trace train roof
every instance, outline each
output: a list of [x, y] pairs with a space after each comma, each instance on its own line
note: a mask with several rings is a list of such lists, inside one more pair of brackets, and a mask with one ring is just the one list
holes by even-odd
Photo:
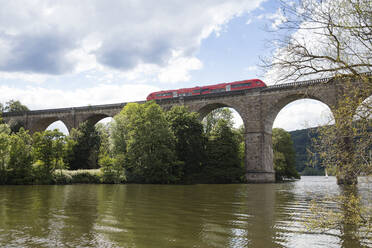
[[255, 78], [253, 79], [241, 80], [237, 81], [221, 83], [217, 84], [206, 85], [202, 86], [196, 86], [187, 88], [183, 88], [167, 90], [158, 91], [150, 93], [151, 94], [157, 94], [170, 92], [177, 91], [184, 91], [192, 89], [197, 89], [206, 87], [217, 86], [224, 86], [228, 84], [242, 83], [245, 82], [254, 81], [258, 81], [263, 82], [262, 80]]

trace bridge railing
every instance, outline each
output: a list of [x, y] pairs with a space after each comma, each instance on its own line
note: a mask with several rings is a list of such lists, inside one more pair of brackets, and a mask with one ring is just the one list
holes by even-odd
[[304, 81], [294, 82], [282, 84], [271, 85], [264, 89], [262, 90], [264, 91], [268, 91], [277, 89], [286, 88], [297, 87], [306, 86], [329, 82], [329, 81], [334, 78], [325, 78], [321, 79], [312, 80]]
[[[62, 113], [66, 113], [74, 111], [76, 112], [80, 112], [94, 109], [95, 110], [101, 110], [111, 108], [122, 108], [128, 103], [114, 103], [116, 104], [111, 104], [93, 105], [77, 107], [61, 108], [50, 109], [40, 110], [35, 110], [19, 112], [4, 112], [1, 117], [9, 117], [13, 116], [30, 115], [49, 114]], [[140, 101], [137, 103], [141, 103], [146, 101]]]
[[[334, 79], [334, 77], [327, 77], [329, 78], [324, 78], [312, 80], [310, 80], [295, 82], [281, 84], [271, 85], [264, 89], [262, 90], [264, 91], [268, 91], [278, 89], [293, 87], [297, 87], [313, 85], [324, 83], [327, 83]], [[371, 72], [367, 72], [365, 73], [361, 73], [361, 75], [370, 76], [372, 75], [372, 73]]]

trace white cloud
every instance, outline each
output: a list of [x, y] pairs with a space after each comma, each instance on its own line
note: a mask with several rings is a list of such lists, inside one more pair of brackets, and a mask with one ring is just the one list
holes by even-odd
[[11, 99], [16, 99], [20, 101], [31, 109], [37, 109], [58, 108], [92, 105], [125, 102], [145, 100], [147, 95], [152, 92], [160, 89], [153, 86], [143, 84], [113, 85], [102, 84], [95, 87], [85, 89], [69, 90], [62, 90], [48, 89], [40, 87], [34, 87], [20, 88], [5, 86], [0, 86], [0, 102], [5, 102]]
[[281, 9], [276, 9], [278, 10], [274, 13], [268, 13], [259, 15], [255, 18], [262, 20], [262, 19], [266, 19], [270, 21], [271, 21], [271, 27], [273, 30], [277, 30], [279, 26], [287, 20], [283, 13]]
[[244, 69], [244, 70], [248, 72], [257, 72], [259, 68], [257, 67], [259, 66], [249, 66]]
[[[91, 0], [71, 1], [38, 0], [25, 2], [20, 0], [0, 0], [0, 71], [22, 75], [18, 73], [37, 74], [54, 74], [58, 75], [92, 70], [103, 71], [118, 71], [122, 77], [143, 78], [135, 72], [143, 72], [144, 67], [150, 71], [151, 77], [166, 81], [180, 81], [189, 79], [189, 70], [200, 69], [202, 64], [195, 57], [202, 40], [214, 33], [218, 33], [225, 24], [234, 17], [250, 11], [256, 9], [263, 0], [242, 1], [238, 0], [207, 0], [196, 3], [192, 1], [144, 1], [127, 1], [123, 0], [109, 1]], [[177, 50], [177, 56], [173, 55]]]
[[198, 59], [194, 57], [178, 57], [180, 58], [174, 57], [170, 62], [168, 66], [160, 69], [160, 74], [159, 72], [158, 78], [160, 82], [170, 82], [186, 81], [190, 79], [190, 75], [187, 73], [191, 70], [197, 70], [202, 68], [202, 62]]

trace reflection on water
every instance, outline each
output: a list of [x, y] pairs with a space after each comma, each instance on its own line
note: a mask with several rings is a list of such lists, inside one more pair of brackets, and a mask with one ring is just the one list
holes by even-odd
[[[314, 177], [304, 177], [301, 181], [281, 184], [215, 185], [186, 185], [178, 186], [156, 185], [77, 185], [55, 186], [0, 186], [0, 246], [11, 247], [134, 247], [138, 248], [195, 247], [343, 247], [347, 245], [360, 243], [350, 243], [347, 236], [343, 236], [341, 230], [331, 230], [325, 233], [307, 232], [303, 226], [304, 218], [310, 214], [309, 208], [310, 200], [338, 194], [339, 189], [334, 178]], [[369, 198], [372, 183], [361, 183], [358, 187], [361, 195]], [[372, 245], [372, 237], [367, 238], [363, 241], [366, 246]], [[336, 208], [336, 203], [329, 202], [325, 207]]]

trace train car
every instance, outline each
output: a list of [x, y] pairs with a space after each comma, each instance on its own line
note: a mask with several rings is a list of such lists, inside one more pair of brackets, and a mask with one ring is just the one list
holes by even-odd
[[189, 88], [185, 88], [174, 90], [161, 91], [155, 92], [149, 94], [146, 99], [149, 100], [163, 99], [189, 96], [210, 94], [222, 92], [243, 90], [257, 88], [261, 88], [266, 87], [266, 84], [262, 81], [258, 79], [249, 79], [251, 80], [246, 80], [220, 84]]

